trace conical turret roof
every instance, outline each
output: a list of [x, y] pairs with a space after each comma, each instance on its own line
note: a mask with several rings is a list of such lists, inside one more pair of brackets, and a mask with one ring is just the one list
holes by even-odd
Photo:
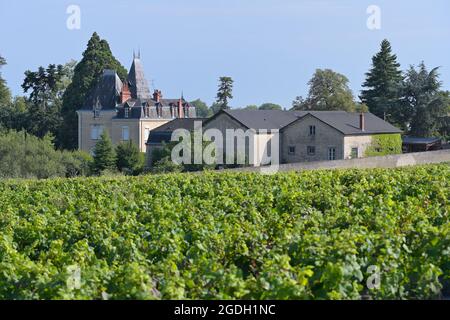
[[150, 91], [148, 85], [148, 83], [145, 77], [144, 72], [143, 66], [139, 55], [138, 57], [134, 56], [132, 65], [129, 72], [128, 77], [128, 83], [132, 98], [137, 99], [150, 99], [151, 97]]

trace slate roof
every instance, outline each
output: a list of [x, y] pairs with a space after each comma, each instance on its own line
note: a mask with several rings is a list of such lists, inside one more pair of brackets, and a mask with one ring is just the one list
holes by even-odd
[[[125, 118], [125, 106], [129, 108], [128, 118], [132, 118], [136, 119], [145, 118], [145, 112], [144, 108], [149, 106], [148, 118], [157, 119], [155, 118], [172, 119], [177, 116], [177, 111], [179, 99], [161, 99], [159, 103], [152, 99], [129, 99], [124, 103], [116, 106], [117, 112], [117, 118]], [[195, 106], [184, 100], [182, 100], [182, 104], [188, 118], [196, 118], [196, 111]], [[158, 106], [159, 110], [156, 110]]]
[[[247, 128], [251, 128], [256, 130], [265, 129], [276, 129], [281, 130], [287, 126], [309, 114], [314, 117], [327, 124], [346, 135], [362, 135], [384, 133], [402, 133], [402, 131], [394, 126], [370, 113], [364, 113], [365, 119], [365, 129], [363, 132], [359, 127], [359, 121], [360, 113], [356, 112], [353, 113], [344, 111], [294, 111], [272, 110], [223, 110], [222, 112], [226, 113]], [[209, 122], [221, 112], [206, 121]]]
[[294, 121], [298, 118], [294, 112], [279, 110], [236, 110], [228, 109], [222, 111], [229, 115], [248, 128], [251, 128], [256, 130], [261, 129], [280, 129], [285, 126]]
[[163, 142], [169, 142], [171, 139], [172, 132], [177, 129], [185, 129], [190, 131], [194, 130], [194, 122], [197, 121], [203, 122], [206, 119], [202, 118], [177, 118], [173, 120], [150, 131], [149, 138], [148, 136], [147, 144], [160, 144]]
[[141, 61], [139, 57], [134, 57], [133, 62], [128, 75], [128, 82], [132, 98], [137, 99], [150, 99], [151, 96], [147, 81], [144, 74], [144, 69]]
[[432, 137], [428, 138], [418, 137], [412, 137], [406, 136], [402, 138], [404, 144], [432, 144], [436, 143], [441, 142], [441, 138]]
[[103, 73], [98, 82], [85, 101], [84, 106], [80, 109], [85, 110], [93, 110], [94, 106], [100, 110], [114, 110], [118, 101], [122, 87], [122, 82], [115, 71], [106, 69]]
[[389, 123], [369, 112], [364, 113], [365, 123], [365, 130], [363, 131], [359, 128], [360, 113], [356, 112], [334, 111], [309, 111], [308, 113], [331, 126], [346, 135], [376, 134], [383, 133], [402, 133], [402, 131]]

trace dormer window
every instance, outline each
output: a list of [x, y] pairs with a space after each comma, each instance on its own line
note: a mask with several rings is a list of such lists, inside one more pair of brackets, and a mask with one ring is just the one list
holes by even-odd
[[99, 118], [100, 116], [100, 109], [96, 108], [93, 109], [94, 117], [95, 118]]
[[162, 106], [159, 104], [157, 107], [157, 114], [158, 118], [161, 118], [162, 114]]
[[127, 118], [129, 117], [129, 109], [127, 106], [124, 110], [124, 117]]

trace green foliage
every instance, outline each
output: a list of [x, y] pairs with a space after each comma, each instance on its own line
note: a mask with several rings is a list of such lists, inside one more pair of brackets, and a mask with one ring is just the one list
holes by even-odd
[[112, 171], [116, 170], [116, 154], [111, 140], [107, 131], [108, 130], [103, 130], [102, 135], [101, 133], [100, 139], [96, 144], [93, 153], [94, 153], [93, 160], [92, 168], [93, 172], [97, 174], [101, 174], [104, 170], [108, 170]]
[[440, 91], [441, 83], [439, 79], [438, 68], [428, 71], [423, 61], [419, 66], [417, 71], [412, 65], [406, 73], [402, 103], [402, 119], [405, 124], [408, 124], [409, 130], [409, 134], [420, 137], [425, 137], [438, 136], [441, 128], [441, 118], [447, 114], [448, 110], [448, 98], [445, 93]]
[[151, 168], [151, 172], [155, 174], [168, 173], [173, 173], [182, 172], [183, 170], [183, 166], [181, 165], [176, 164], [172, 161], [170, 157], [166, 156], [165, 156], [154, 162]]
[[145, 161], [145, 154], [140, 152], [139, 147], [130, 140], [129, 141], [118, 144], [115, 151], [116, 155], [116, 165], [118, 170], [126, 174], [133, 175], [137, 175], [143, 172]]
[[403, 77], [400, 69], [400, 65], [397, 61], [397, 56], [392, 53], [392, 49], [388, 40], [383, 40], [381, 44], [381, 50], [372, 59], [372, 67], [366, 75], [366, 79], [363, 85], [364, 89], [361, 93], [361, 101], [368, 106], [370, 112], [383, 119], [385, 117], [389, 120], [400, 125], [400, 120], [398, 116], [400, 112], [399, 105]]
[[22, 87], [25, 93], [31, 91], [29, 95], [29, 101], [37, 108], [41, 108], [46, 111], [52, 108], [59, 108], [60, 106], [56, 105], [55, 99], [60, 97], [65, 88], [62, 88], [61, 81], [66, 75], [66, 70], [63, 65], [58, 65], [50, 64], [46, 69], [42, 66], [38, 68], [38, 71], [34, 72], [27, 70], [25, 73], [25, 78], [23, 82]]
[[66, 169], [66, 177], [88, 176], [92, 174], [91, 170], [93, 165], [93, 157], [89, 153], [79, 150], [70, 152], [66, 151], [62, 153], [62, 162]]
[[233, 98], [232, 92], [233, 88], [233, 79], [230, 77], [220, 77], [219, 80], [219, 85], [216, 100], [217, 105], [222, 109], [229, 109], [230, 107], [228, 104], [229, 99]]
[[393, 154], [402, 154], [402, 140], [400, 134], [380, 134], [378, 135], [373, 135], [371, 145], [367, 148], [365, 152], [365, 156], [381, 156]]
[[19, 131], [25, 129], [27, 116], [28, 107], [28, 103], [24, 97], [15, 97], [12, 102], [8, 103], [4, 105], [0, 105], [0, 128], [14, 130]]
[[210, 109], [206, 103], [199, 99], [196, 100], [192, 101], [191, 100], [190, 104], [194, 105], [196, 109], [196, 113], [197, 117], [203, 118], [207, 118], [213, 115], [213, 112], [211, 108]]
[[[216, 168], [216, 164], [211, 164], [209, 165], [204, 163], [200, 164], [195, 164], [194, 157], [194, 148], [192, 147], [190, 148], [191, 154], [191, 164], [175, 164], [172, 160], [172, 149], [180, 142], [176, 142], [163, 143], [161, 147], [153, 150], [152, 157], [151, 172], [156, 173], [181, 172], [192, 172], [197, 171], [212, 170]], [[202, 148], [202, 154], [207, 146], [211, 144], [211, 141], [203, 141]], [[195, 135], [191, 134], [191, 146], [195, 145], [194, 144], [194, 136]]]
[[[11, 98], [11, 94], [9, 89], [6, 84], [6, 82], [2, 77], [0, 71], [0, 108], [1, 108], [6, 105], [9, 104]], [[2, 66], [6, 65], [6, 61], [1, 55], [0, 58], [0, 68], [1, 70]]]
[[80, 152], [67, 152], [55, 151], [51, 136], [46, 136], [42, 139], [23, 132], [9, 131], [0, 133], [0, 178], [37, 178], [41, 179], [55, 177], [71, 177], [89, 174], [88, 168], [90, 161], [90, 156]]
[[82, 60], [76, 65], [71, 83], [65, 92], [63, 98], [62, 108], [63, 122], [63, 129], [60, 133], [61, 146], [67, 149], [73, 149], [77, 148], [78, 126], [76, 111], [83, 106], [87, 96], [95, 86], [97, 81], [102, 73], [104, 69], [114, 69], [122, 80], [126, 79], [127, 73], [126, 69], [114, 57], [111, 52], [109, 45], [106, 40], [101, 40], [97, 33], [94, 33], [88, 42], [87, 49], [84, 51]]
[[356, 107], [352, 92], [348, 86], [349, 80], [343, 75], [328, 69], [323, 70], [317, 69], [311, 80], [308, 83], [310, 88], [309, 89], [308, 97], [305, 99], [298, 97], [293, 103], [293, 110], [314, 110], [318, 111], [323, 110], [336, 110], [355, 111]]
[[37, 72], [26, 71], [24, 81], [22, 85], [25, 92], [29, 92], [29, 97], [15, 97], [12, 102], [0, 107], [0, 125], [7, 129], [18, 130], [24, 130], [31, 134], [41, 138], [49, 134], [56, 137], [60, 129], [62, 119], [61, 112], [62, 96], [70, 81], [70, 77], [73, 72], [74, 60], [64, 65], [50, 65], [46, 68], [40, 66]]
[[[450, 219], [450, 168], [447, 164], [397, 169], [349, 170], [329, 170], [263, 175], [252, 173], [169, 174], [134, 177], [59, 179], [40, 181], [0, 181], [0, 192], [0, 299], [343, 299], [360, 299], [363, 294], [375, 299], [419, 299], [436, 298], [443, 287], [450, 285]], [[376, 266], [380, 273], [379, 289], [367, 289], [371, 266]], [[78, 269], [80, 273], [80, 286], [73, 287], [73, 271]]]
[[262, 110], [282, 110], [282, 107], [280, 105], [272, 103], [265, 103], [258, 107], [260, 108], [257, 109]]

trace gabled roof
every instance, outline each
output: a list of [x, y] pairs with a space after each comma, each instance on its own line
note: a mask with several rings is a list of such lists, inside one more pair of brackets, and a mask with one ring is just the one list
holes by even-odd
[[151, 97], [150, 92], [147, 81], [144, 74], [144, 69], [141, 61], [138, 57], [134, 57], [133, 62], [128, 75], [128, 82], [132, 98], [137, 99], [150, 99]]
[[211, 118], [206, 121], [209, 122], [220, 114], [224, 113], [230, 116], [236, 120], [240, 123], [245, 127], [249, 129], [253, 129], [257, 130], [262, 129], [280, 129], [290, 123], [294, 121], [298, 118], [294, 112], [285, 111], [281, 110], [238, 110], [226, 109], [217, 113]]
[[391, 133], [402, 133], [402, 131], [394, 126], [371, 113], [364, 113], [365, 131], [361, 130], [359, 126], [360, 116], [361, 113], [357, 112], [335, 111], [308, 111], [308, 113], [346, 135], [363, 135], [368, 134]]
[[113, 110], [115, 107], [119, 96], [122, 89], [122, 82], [115, 71], [106, 69], [103, 73], [98, 82], [85, 101], [84, 106], [80, 109], [85, 110], [93, 110], [93, 108], [97, 108], [101, 110]]
[[361, 135], [385, 133], [401, 133], [402, 131], [383, 120], [370, 113], [364, 113], [365, 121], [365, 131], [359, 129], [360, 113], [356, 112], [353, 113], [344, 111], [294, 111], [272, 110], [221, 110], [205, 122], [210, 122], [220, 114], [225, 113], [237, 121], [245, 127], [249, 129], [259, 130], [264, 129], [271, 130], [276, 129], [280, 130], [308, 115], [312, 116], [341, 132], [346, 135]]

